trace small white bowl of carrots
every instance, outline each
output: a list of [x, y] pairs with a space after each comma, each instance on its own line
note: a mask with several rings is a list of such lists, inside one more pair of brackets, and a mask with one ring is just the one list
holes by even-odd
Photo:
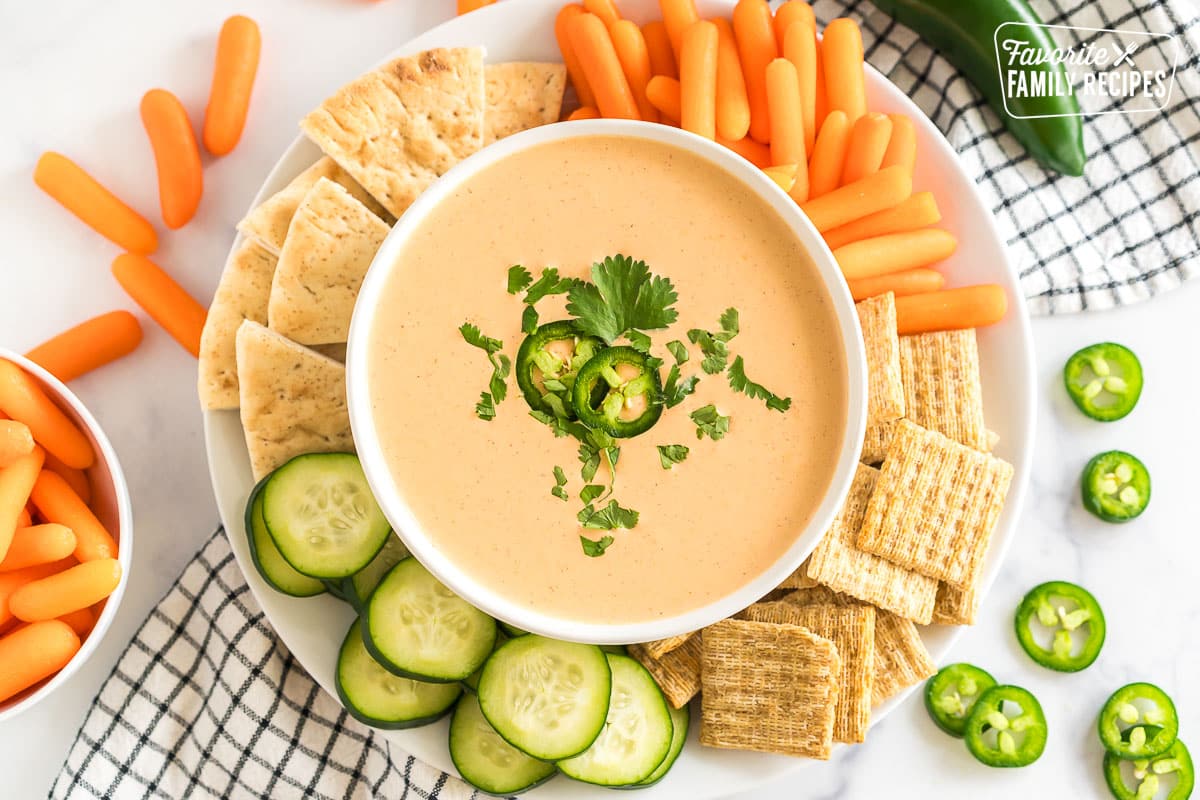
[[0, 722], [10, 719], [51, 694], [89, 659], [114, 619], [128, 580], [132, 553], [131, 503], [124, 476], [113, 448], [93, 416], [66, 386], [44, 369], [20, 355], [0, 348]]

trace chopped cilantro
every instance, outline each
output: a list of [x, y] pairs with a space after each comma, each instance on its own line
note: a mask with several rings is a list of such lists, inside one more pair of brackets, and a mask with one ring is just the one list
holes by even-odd
[[690, 329], [687, 334], [690, 341], [699, 346], [704, 357], [701, 363], [702, 370], [709, 374], [718, 374], [726, 368], [728, 356], [728, 348], [725, 341], [715, 337], [712, 333], [701, 329]]
[[458, 329], [466, 342], [471, 345], [484, 350], [488, 355], [492, 355], [502, 349], [503, 343], [499, 340], [487, 336], [482, 333], [478, 327], [470, 323], [465, 323]]
[[671, 281], [664, 277], [651, 274], [646, 263], [618, 254], [592, 266], [592, 282], [579, 282], [569, 290], [568, 312], [575, 317], [584, 333], [597, 336], [611, 344], [630, 330], [653, 330], [667, 327], [677, 319], [677, 311], [671, 307], [678, 298]]
[[541, 276], [536, 282], [529, 286], [525, 294], [524, 301], [527, 305], [534, 305], [546, 296], [566, 293], [583, 282], [574, 278], [560, 278], [557, 268], [547, 267], [543, 271]]
[[489, 337], [482, 333], [478, 327], [468, 322], [458, 328], [466, 343], [485, 351], [493, 369], [489, 384], [490, 397], [476, 405], [476, 414], [482, 419], [489, 420], [495, 417], [495, 404], [504, 400], [507, 394], [506, 381], [511, 371], [511, 363], [508, 357], [499, 352], [504, 345], [500, 340]]
[[738, 355], [728, 369], [727, 375], [730, 386], [733, 390], [741, 392], [754, 399], [763, 399], [768, 409], [785, 412], [791, 407], [792, 398], [780, 398], [761, 385], [753, 382], [746, 376], [742, 357]]
[[565, 486], [567, 482], [567, 476], [561, 467], [556, 465], [553, 469], [553, 472], [556, 484], [550, 491], [552, 495], [564, 501], [568, 501], [568, 495]]
[[511, 364], [509, 357], [502, 354], [492, 354], [488, 356], [493, 366], [493, 373], [490, 380], [489, 389], [497, 402], [503, 401], [507, 393], [506, 380], [510, 374]]
[[495, 407], [492, 396], [487, 392], [481, 392], [480, 399], [475, 408], [475, 413], [481, 420], [488, 421], [492, 420], [496, 415]]
[[739, 313], [736, 308], [730, 307], [721, 314], [719, 321], [721, 326], [721, 330], [715, 337], [721, 340], [727, 342], [731, 340], [740, 332]]
[[580, 539], [583, 551], [588, 557], [598, 557], [604, 555], [605, 551], [614, 541], [612, 536], [606, 535], [597, 540], [591, 540], [581, 535]]
[[663, 469], [671, 469], [674, 464], [680, 463], [686, 459], [689, 453], [689, 448], [684, 445], [658, 445], [657, 448]]
[[585, 442], [580, 444], [578, 452], [580, 461], [582, 465], [581, 470], [581, 478], [586, 482], [590, 482], [595, 476], [600, 463], [600, 449], [593, 446]]
[[531, 273], [521, 265], [513, 265], [508, 269], [507, 278], [507, 292], [514, 295], [524, 291], [533, 281]]
[[594, 501], [605, 493], [606, 489], [603, 485], [597, 484], [589, 484], [584, 486], [580, 493], [580, 501], [589, 506]]
[[685, 363], [689, 360], [689, 353], [686, 347], [681, 341], [673, 340], [674, 341], [668, 342], [666, 346], [674, 358], [677, 365], [681, 365]]
[[598, 510], [590, 503], [582, 509], [577, 516], [578, 521], [586, 528], [596, 530], [632, 529], [638, 524], [639, 512], [621, 507], [615, 499], [609, 502], [606, 506]]
[[696, 434], [698, 439], [702, 439], [706, 433], [713, 440], [720, 440], [730, 429], [730, 417], [721, 414], [714, 405], [710, 404], [692, 412], [690, 416], [697, 427]]
[[632, 347], [645, 355], [649, 355], [652, 342], [649, 336], [637, 330], [628, 330], [626, 336]]
[[535, 306], [527, 305], [522, 314], [522, 320], [521, 324], [522, 332], [526, 334], [533, 334], [538, 326], [539, 316]]
[[664, 402], [668, 408], [674, 407], [683, 401], [685, 397], [693, 393], [700, 378], [696, 374], [680, 379], [680, 369], [678, 365], [673, 365], [670, 370], [663, 391]]

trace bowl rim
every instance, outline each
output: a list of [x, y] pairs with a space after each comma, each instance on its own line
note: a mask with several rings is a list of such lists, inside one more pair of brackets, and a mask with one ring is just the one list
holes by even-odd
[[[546, 125], [505, 138], [462, 161], [426, 190], [401, 217], [378, 251], [363, 282], [352, 318], [346, 359], [348, 407], [353, 436], [369, 484], [387, 518], [415, 557], [452, 591], [494, 617], [531, 632], [558, 639], [599, 644], [617, 644], [650, 641], [697, 630], [737, 612], [775, 588], [803, 562], [819, 542], [844, 501], [857, 468], [866, 425], [866, 373], [865, 352], [853, 299], [829, 248], [798, 205], [761, 169], [711, 140], [675, 128], [638, 121], [594, 120]], [[824, 496], [790, 548], [767, 569], [733, 592], [684, 613], [636, 623], [608, 624], [575, 620], [515, 603], [480, 583], [445, 556], [425, 531], [392, 479], [376, 432], [369, 393], [368, 341], [386, 280], [409, 236], [446, 197], [480, 171], [519, 152], [547, 143], [591, 136], [623, 136], [664, 143], [683, 149], [721, 167], [765, 200], [778, 213], [810, 255], [832, 301], [846, 359], [847, 387], [846, 419], [840, 440], [840, 453]]]
[[103, 610], [84, 640], [79, 650], [62, 669], [34, 691], [14, 703], [0, 704], [0, 723], [8, 721], [38, 704], [67, 682], [93, 655], [114, 621], [129, 582], [132, 563], [133, 537], [132, 503], [125, 475], [115, 450], [99, 422], [74, 392], [48, 371], [19, 353], [0, 347], [0, 360], [8, 360], [30, 373], [58, 405], [85, 427], [96, 448], [98, 460], [103, 462], [108, 469], [113, 488], [118, 523], [115, 537], [118, 544], [117, 559], [121, 566], [121, 576], [117, 586], [107, 599]]

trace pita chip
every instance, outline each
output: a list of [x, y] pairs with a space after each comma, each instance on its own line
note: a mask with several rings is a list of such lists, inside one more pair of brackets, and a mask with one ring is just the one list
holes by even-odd
[[512, 62], [485, 66], [485, 73], [487, 105], [485, 117], [484, 146], [500, 139], [525, 130], [559, 121], [566, 82], [566, 67], [561, 63]]

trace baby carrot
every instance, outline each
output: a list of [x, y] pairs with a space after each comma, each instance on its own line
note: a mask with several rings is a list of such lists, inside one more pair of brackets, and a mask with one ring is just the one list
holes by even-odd
[[817, 72], [816, 67], [817, 59], [815, 34], [812, 27], [806, 21], [800, 21], [790, 27], [781, 39], [783, 57], [789, 60], [796, 68], [799, 84], [800, 104], [804, 127], [804, 139], [806, 153], [812, 153], [815, 142], [816, 130], [816, 113], [815, 109]]
[[866, 111], [865, 80], [863, 65], [863, 45], [859, 26], [852, 19], [840, 18], [832, 21], [825, 27], [821, 48], [828, 109], [845, 111], [849, 120], [852, 124]]
[[681, 106], [681, 86], [678, 80], [657, 74], [648, 82], [646, 91], [648, 99], [660, 113], [664, 119], [678, 124], [682, 115]]
[[781, 44], [785, 41], [787, 31], [797, 22], [805, 22], [814, 32], [816, 28], [815, 15], [810, 5], [804, 0], [787, 0], [776, 10], [773, 25], [777, 42]]
[[801, 207], [818, 231], [824, 232], [898, 204], [911, 195], [912, 179], [901, 167], [889, 167], [854, 183], [846, 185], [803, 203]]
[[18, 459], [31, 453], [34, 447], [34, 442], [32, 434], [28, 426], [23, 423], [11, 420], [0, 420], [0, 468], [6, 467]]
[[32, 525], [32, 517], [29, 510], [28, 505], [27, 505], [20, 510], [18, 517], [17, 528], [28, 527]]
[[735, 37], [731, 23], [723, 18], [716, 18], [711, 21], [717, 26], [718, 34], [716, 131], [723, 138], [734, 141], [744, 138], [748, 133], [750, 122], [750, 111], [744, 75], [742, 70]]
[[913, 230], [935, 224], [940, 221], [941, 215], [932, 192], [924, 191], [912, 195], [897, 205], [824, 233], [825, 242], [832, 250], [855, 241], [887, 234]]
[[611, 38], [602, 21], [593, 14], [584, 13], [575, 16], [568, 21], [567, 28], [570, 40], [590, 87], [596, 98], [596, 106], [604, 117], [635, 120], [641, 119], [631, 88], [623, 72]]
[[1006, 314], [1008, 301], [1004, 290], [1000, 285], [986, 284], [919, 294], [896, 298], [897, 327], [899, 335], [987, 326], [1000, 321]]
[[0, 703], [31, 687], [65, 667], [81, 646], [79, 637], [65, 622], [54, 620], [26, 626], [0, 638]]
[[567, 118], [568, 121], [577, 120], [581, 120], [596, 119], [600, 118], [600, 114], [594, 107], [588, 106], [581, 106], [570, 113]]
[[11, 362], [0, 359], [0, 409], [13, 419], [21, 422], [28, 426], [34, 438], [47, 452], [52, 453], [64, 463], [75, 469], [86, 469], [94, 463], [94, 453], [88, 439], [46, 394], [31, 376]]
[[651, 71], [654, 76], [664, 76], [672, 78], [678, 78], [678, 71], [674, 53], [665, 24], [660, 19], [648, 23], [641, 28], [649, 53], [651, 64]]
[[790, 193], [795, 185], [798, 168], [798, 164], [787, 164], [767, 167], [762, 171], [770, 178], [785, 192]]
[[659, 0], [663, 21], [677, 64], [682, 65], [681, 48], [684, 31], [700, 19], [693, 0]]
[[917, 150], [915, 128], [911, 119], [903, 114], [889, 114], [888, 116], [892, 123], [891, 135], [881, 163], [881, 167], [896, 166], [904, 166], [911, 174], [914, 170]]
[[56, 618], [60, 621], [66, 624], [81, 638], [85, 636], [91, 630], [94, 625], [96, 620], [96, 616], [91, 607], [76, 610]]
[[91, 484], [88, 476], [84, 471], [71, 468], [67, 466], [50, 453], [46, 453], [43, 469], [56, 473], [64, 480], [84, 503], [90, 505], [92, 497]]
[[596, 100], [568, 34], [568, 24], [572, 19], [585, 13], [582, 6], [576, 3], [565, 5], [556, 16], [555, 25], [555, 36], [561, 52], [564, 62], [580, 103], [584, 106], [596, 107]]
[[751, 115], [750, 134], [756, 141], [766, 144], [770, 138], [770, 126], [766, 84], [766, 69], [768, 64], [778, 56], [778, 51], [770, 8], [765, 0], [740, 0], [734, 8], [732, 21], [745, 80]]
[[128, 312], [121, 310], [94, 317], [64, 332], [29, 351], [27, 357], [53, 374], [61, 381], [66, 382], [128, 354], [138, 347], [142, 339], [142, 330], [136, 318]]
[[832, 251], [846, 279], [859, 279], [928, 266], [948, 258], [957, 248], [957, 239], [947, 231], [935, 227], [883, 235], [850, 243]]
[[59, 523], [71, 529], [78, 541], [73, 556], [82, 562], [116, 557], [117, 544], [104, 526], [61, 477], [44, 469], [37, 478], [31, 494], [31, 499], [43, 518], [50, 522]]
[[847, 281], [853, 298], [856, 302], [890, 292], [899, 297], [937, 291], [943, 288], [945, 281], [944, 275], [936, 270], [925, 268], [916, 268], [911, 270], [873, 277]]
[[636, 102], [642, 119], [649, 122], [658, 122], [658, 112], [646, 97], [645, 89], [652, 75], [652, 70], [648, 48], [640, 28], [631, 21], [619, 19], [609, 26], [609, 32], [620, 63]]
[[615, 6], [612, 0], [583, 0], [583, 4], [586, 11], [599, 17], [606, 27], [610, 27], [622, 19], [621, 15]]
[[770, 126], [770, 148], [773, 165], [807, 163], [804, 146], [803, 122], [800, 102], [798, 78], [795, 66], [785, 58], [776, 58], [767, 66], [766, 80]]
[[38, 160], [34, 173], [34, 181], [44, 191], [82, 221], [98, 233], [127, 251], [145, 254], [153, 253], [157, 246], [157, 235], [151, 223], [123, 202], [67, 157], [55, 152], [45, 152]]
[[76, 538], [70, 529], [58, 524], [48, 524], [18, 528], [14, 534], [6, 556], [0, 560], [0, 572], [8, 572], [28, 567], [60, 560], [72, 554], [76, 546]]
[[185, 109], [177, 97], [164, 89], [152, 89], [143, 96], [140, 108], [142, 120], [154, 154], [158, 176], [160, 203], [163, 219], [168, 228], [179, 229], [193, 217], [199, 205], [203, 191], [203, 177], [198, 145]]
[[493, 4], [497, 0], [457, 0], [457, 14], [462, 15], [486, 6]]
[[852, 127], [840, 181], [841, 185], [852, 183], [879, 170], [891, 136], [892, 122], [886, 115], [876, 112], [868, 112], [859, 117]]
[[771, 163], [770, 150], [768, 145], [762, 144], [747, 136], [740, 140], [732, 141], [718, 137], [718, 142], [760, 168], [768, 168]]
[[814, 101], [815, 117], [814, 121], [816, 130], [819, 131], [829, 111], [825, 82], [821, 40], [817, 38], [814, 27], [815, 74], [815, 97]]
[[72, 557], [58, 561], [28, 567], [18, 570], [0, 573], [0, 627], [4, 626], [14, 619], [9, 603], [11, 596], [19, 589], [30, 582], [43, 578], [61, 571], [76, 563]]
[[716, 138], [716, 121], [718, 54], [719, 33], [715, 24], [705, 21], [695, 22], [685, 30], [680, 50], [681, 100], [681, 125], [683, 129], [712, 140]]
[[809, 166], [810, 180], [810, 199], [820, 197], [838, 187], [842, 171], [850, 136], [850, 126], [845, 112], [838, 110], [828, 113], [817, 133]]
[[21, 517], [21, 513], [29, 499], [44, 460], [44, 451], [39, 447], [34, 447], [31, 452], [19, 457], [0, 472], [0, 562], [5, 559]]
[[29, 582], [14, 592], [9, 599], [10, 612], [17, 618], [27, 622], [47, 621], [94, 604], [109, 596], [119, 583], [122, 572], [120, 563], [114, 559], [99, 559], [80, 564], [53, 575]]
[[[259, 60], [261, 45], [261, 36], [257, 24], [247, 16], [234, 15], [224, 21], [218, 38], [213, 77], [208, 104], [206, 109], [202, 137], [206, 149], [214, 156], [223, 156], [235, 148], [243, 132]], [[476, 7], [487, 4], [486, 0], [475, 3]], [[465, 13], [459, 0], [459, 13]]]
[[112, 264], [113, 275], [126, 291], [147, 313], [188, 351], [198, 358], [200, 339], [207, 311], [156, 264], [144, 257], [126, 253], [117, 257]]

